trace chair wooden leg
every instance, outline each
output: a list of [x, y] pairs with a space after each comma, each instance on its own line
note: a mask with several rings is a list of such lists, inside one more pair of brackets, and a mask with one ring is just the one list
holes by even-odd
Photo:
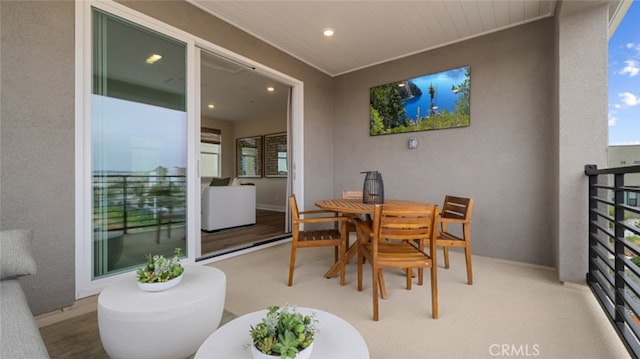
[[[407, 283], [411, 280], [416, 276], [413, 270], [413, 268], [407, 268], [409, 269], [405, 269], [405, 274], [407, 278]], [[410, 289], [411, 286], [408, 284], [407, 285], [407, 289]], [[420, 284], [422, 284], [421, 282]]]
[[471, 253], [471, 249], [469, 245], [468, 244], [465, 248], [466, 265], [467, 269], [468, 284], [471, 285], [473, 284], [472, 265]]
[[380, 292], [383, 299], [387, 299], [387, 295], [386, 286], [382, 269], [379, 269], [379, 273], [378, 280]]
[[373, 319], [374, 321], [378, 321], [378, 298], [379, 274], [381, 270], [376, 268], [372, 268], [372, 278], [373, 306]]
[[434, 319], [438, 319], [438, 301], [437, 280], [437, 267], [436, 269], [433, 265], [430, 269], [431, 269], [431, 282], [432, 304], [432, 315]]
[[292, 286], [293, 280], [294, 269], [296, 258], [296, 247], [292, 245], [290, 259], [289, 273], [288, 286]]
[[438, 273], [438, 269], [434, 267], [431, 267], [431, 312], [433, 316], [433, 319], [438, 319]]
[[340, 285], [343, 286], [345, 285], [346, 275], [346, 269], [345, 267], [347, 258], [346, 257], [346, 244], [347, 240], [346, 235], [343, 228], [343, 231], [341, 235], [342, 239], [340, 247], [340, 258], [337, 260], [340, 260]]
[[405, 268], [406, 274], [406, 288], [407, 290], [411, 290], [412, 284], [412, 268], [407, 268], [406, 270]]
[[445, 264], [445, 268], [448, 269], [449, 269], [449, 254], [448, 247], [446, 246], [444, 246], [443, 249]]
[[361, 252], [359, 248], [358, 247], [357, 258], [357, 290], [362, 292], [363, 288], [363, 267], [364, 257]]

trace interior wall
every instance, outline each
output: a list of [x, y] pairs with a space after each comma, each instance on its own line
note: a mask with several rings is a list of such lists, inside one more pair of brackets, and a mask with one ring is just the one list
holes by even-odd
[[[241, 182], [247, 182], [254, 183], [256, 187], [256, 208], [260, 209], [280, 211], [284, 211], [286, 202], [286, 178], [278, 178], [262, 177], [260, 178], [240, 178]], [[273, 134], [287, 131], [286, 121], [286, 117], [277, 117], [258, 118], [249, 120], [243, 120], [234, 122], [235, 138], [249, 137], [253, 136]], [[285, 102], [282, 106], [286, 109], [287, 104]]]
[[[553, 20], [546, 19], [341, 76], [335, 82], [334, 167], [335, 176], [334, 195], [338, 196], [342, 189], [361, 189], [364, 176], [360, 171], [377, 170], [383, 174], [385, 198], [415, 199], [441, 205], [446, 194], [475, 198], [472, 232], [474, 254], [496, 257], [550, 266], [554, 265], [548, 206], [553, 188], [553, 179], [546, 175], [552, 163], [553, 83]], [[465, 65], [471, 66], [471, 123], [469, 127], [377, 136], [369, 136], [369, 87], [455, 68]], [[411, 137], [417, 138], [419, 144], [416, 150], [408, 149], [407, 141]]]

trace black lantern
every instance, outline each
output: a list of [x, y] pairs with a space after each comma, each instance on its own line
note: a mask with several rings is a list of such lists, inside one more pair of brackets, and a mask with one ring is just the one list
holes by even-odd
[[384, 203], [384, 188], [383, 184], [382, 175], [377, 171], [367, 171], [362, 173], [366, 173], [363, 188], [363, 203], [372, 204], [380, 204]]

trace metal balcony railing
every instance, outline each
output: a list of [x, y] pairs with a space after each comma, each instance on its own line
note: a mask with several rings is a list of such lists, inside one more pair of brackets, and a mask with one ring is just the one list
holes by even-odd
[[625, 179], [630, 179], [632, 174], [640, 173], [640, 166], [600, 169], [593, 165], [585, 165], [585, 173], [589, 178], [589, 267], [587, 275], [587, 283], [598, 300], [631, 355], [637, 359], [640, 355], [640, 238], [640, 208], [637, 200], [640, 196], [640, 187], [638, 182], [625, 185]]
[[186, 214], [186, 180], [184, 175], [168, 175], [98, 174], [93, 176], [93, 221], [94, 227], [100, 230], [128, 232], [137, 229], [144, 229], [148, 227], [158, 228], [161, 217], [165, 219], [162, 223], [170, 225], [174, 223], [184, 223], [186, 217], [175, 214]]

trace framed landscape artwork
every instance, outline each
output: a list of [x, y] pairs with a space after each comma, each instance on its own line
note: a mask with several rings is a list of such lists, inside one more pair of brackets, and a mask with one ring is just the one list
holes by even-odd
[[371, 136], [470, 126], [470, 66], [464, 66], [458, 68], [400, 81], [393, 82], [370, 88], [370, 132]]

